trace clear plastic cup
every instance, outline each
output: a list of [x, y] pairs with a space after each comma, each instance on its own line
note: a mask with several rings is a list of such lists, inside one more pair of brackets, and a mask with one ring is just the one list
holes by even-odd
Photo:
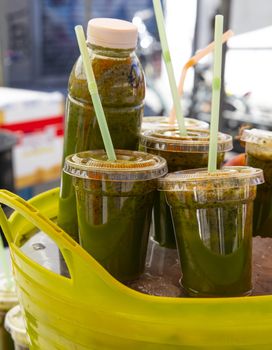
[[5, 315], [8, 310], [9, 310], [17, 304], [18, 304], [18, 300], [14, 279], [10, 277], [7, 281], [4, 274], [0, 274], [0, 326], [3, 324]]
[[9, 277], [9, 280], [7, 280], [4, 274], [0, 274], [0, 349], [7, 350], [12, 350], [14, 349], [13, 345], [13, 341], [8, 333], [4, 328], [4, 321], [6, 313], [13, 307], [18, 304], [18, 300], [16, 292], [15, 283], [12, 277]]
[[6, 314], [5, 321], [5, 327], [6, 329], [10, 334], [13, 340], [15, 350], [29, 350], [29, 345], [28, 337], [26, 329], [25, 321], [22, 314], [21, 309], [19, 305], [18, 305], [14, 307]]
[[247, 295], [251, 293], [252, 237], [252, 225], [253, 203], [256, 193], [256, 185], [263, 183], [263, 170], [249, 167], [225, 167], [213, 173], [208, 173], [206, 169], [199, 169], [176, 172], [168, 175], [159, 181], [159, 187], [165, 194], [172, 213], [178, 249], [182, 271], [181, 285], [189, 296], [205, 297], [226, 297]]
[[[172, 126], [169, 123], [169, 117], [161, 116], [149, 116], [143, 118], [141, 128], [142, 132], [149, 130], [160, 129], [167, 129]], [[185, 124], [186, 128], [195, 129], [209, 129], [209, 124], [203, 121], [197, 119], [191, 118], [185, 118]], [[178, 127], [177, 121], [173, 126]]]
[[[142, 149], [147, 152], [158, 155], [166, 159], [168, 167], [169, 173], [177, 171], [205, 167], [208, 165], [209, 138], [209, 130], [200, 130], [188, 129], [188, 136], [181, 137], [177, 128], [169, 128], [162, 130], [150, 130], [143, 133], [140, 142]], [[160, 246], [168, 248], [176, 248], [173, 226], [170, 210], [165, 201], [164, 194], [157, 191], [154, 207], [154, 240], [160, 244]], [[223, 163], [226, 152], [232, 149], [232, 136], [218, 132], [218, 145], [217, 166], [220, 167]]]
[[253, 226], [253, 236], [272, 237], [272, 132], [266, 130], [253, 129], [249, 130], [244, 130], [240, 140], [245, 141], [246, 153], [246, 163], [250, 166], [263, 169], [265, 183], [260, 186], [258, 186], [256, 198], [254, 203]]
[[104, 151], [100, 150], [79, 153], [66, 158], [64, 171], [72, 176], [76, 194], [80, 242], [83, 247], [116, 278], [123, 282], [136, 279], [143, 272], [144, 268], [154, 195], [157, 188], [157, 179], [167, 173], [166, 161], [161, 157], [141, 152], [124, 150], [116, 150], [117, 162], [109, 162]]

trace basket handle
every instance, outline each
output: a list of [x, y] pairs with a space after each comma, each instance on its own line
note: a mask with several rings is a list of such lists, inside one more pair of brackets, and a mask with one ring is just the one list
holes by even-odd
[[[49, 237], [53, 239], [62, 253], [72, 278], [73, 272], [73, 264], [72, 257], [73, 253], [83, 258], [86, 253], [88, 259], [89, 256], [69, 235], [53, 222], [42, 214], [39, 210], [23, 199], [15, 194], [6, 190], [0, 190], [0, 203], [6, 205], [15, 210], [34, 225], [41, 230], [45, 232]], [[7, 218], [2, 208], [0, 206], [0, 224], [2, 227], [5, 236], [9, 244], [9, 245], [13, 244], [17, 246], [16, 242], [20, 241], [16, 235], [14, 238], [11, 232], [10, 223]]]

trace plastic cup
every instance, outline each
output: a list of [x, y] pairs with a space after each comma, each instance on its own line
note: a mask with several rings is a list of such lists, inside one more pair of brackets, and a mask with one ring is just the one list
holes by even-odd
[[[149, 130], [160, 129], [170, 129], [168, 128], [172, 126], [169, 124], [169, 117], [159, 116], [149, 116], [143, 118], [141, 128], [142, 132]], [[191, 118], [185, 118], [185, 124], [186, 128], [193, 129], [209, 129], [209, 124], [203, 121], [197, 119]], [[173, 126], [177, 128], [178, 126], [177, 121]]]
[[4, 274], [0, 274], [0, 349], [7, 350], [12, 350], [14, 349], [13, 344], [13, 342], [10, 336], [6, 331], [4, 328], [4, 321], [6, 313], [13, 307], [17, 304], [18, 304], [18, 300], [15, 287], [14, 280], [12, 283], [10, 288], [9, 284], [8, 284]]
[[[7, 312], [9, 310], [17, 304], [18, 304], [18, 298], [16, 292], [15, 284], [12, 278], [12, 282], [8, 282], [5, 277], [4, 274], [0, 274], [0, 326], [3, 325], [5, 315]], [[11, 286], [8, 285], [11, 284]]]
[[178, 249], [183, 276], [181, 282], [183, 288], [188, 295], [194, 297], [226, 297], [247, 295], [251, 293], [252, 237], [252, 225], [253, 203], [256, 193], [256, 185], [263, 182], [263, 170], [249, 167], [225, 167], [212, 173], [208, 173], [207, 169], [199, 169], [176, 172], [168, 175], [159, 182], [160, 189], [164, 192], [172, 213]]
[[253, 129], [249, 130], [244, 130], [240, 140], [245, 141], [246, 153], [246, 163], [250, 166], [263, 169], [265, 183], [260, 186], [258, 186], [256, 198], [254, 203], [253, 226], [253, 236], [272, 237], [272, 132], [266, 130]]
[[14, 307], [6, 314], [5, 321], [5, 327], [6, 329], [10, 334], [13, 340], [15, 350], [29, 350], [29, 346], [28, 337], [26, 329], [25, 321], [22, 314], [21, 309], [19, 305], [18, 305]]
[[117, 162], [108, 161], [104, 151], [88, 151], [69, 156], [66, 159], [64, 171], [72, 176], [76, 194], [80, 244], [103, 266], [117, 279], [123, 282], [137, 279], [144, 269], [150, 223], [155, 191], [157, 187], [157, 179], [167, 173], [167, 167], [166, 162], [163, 158], [142, 152], [123, 150], [116, 150]]
[[[169, 128], [164, 130], [147, 131], [143, 133], [140, 142], [142, 149], [147, 152], [158, 155], [166, 159], [169, 172], [172, 172], [203, 167], [207, 167], [208, 163], [209, 139], [209, 130], [198, 130], [188, 129], [188, 135], [185, 137], [181, 137], [177, 128]], [[154, 207], [154, 240], [160, 244], [160, 246], [168, 248], [176, 248], [174, 232], [170, 210], [165, 200], [163, 192], [157, 192]], [[224, 158], [226, 152], [232, 149], [232, 136], [218, 132], [218, 147], [217, 164], [219, 168], [223, 164]]]

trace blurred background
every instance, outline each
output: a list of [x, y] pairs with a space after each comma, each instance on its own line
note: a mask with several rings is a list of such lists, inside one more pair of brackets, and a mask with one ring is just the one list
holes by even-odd
[[[171, 107], [171, 96], [165, 69], [161, 57], [161, 52], [152, 4], [152, 0], [0, 0], [0, 129], [8, 131], [9, 135], [0, 139], [0, 162], [1, 168], [0, 187], [14, 190], [26, 199], [50, 187], [58, 186], [61, 164], [65, 98], [69, 74], [75, 61], [79, 54], [74, 32], [74, 25], [81, 24], [86, 28], [89, 19], [96, 17], [113, 17], [133, 21], [139, 30], [138, 54], [146, 73], [147, 87], [145, 115], [167, 115]], [[222, 94], [220, 130], [237, 136], [239, 127], [245, 124], [264, 129], [272, 129], [272, 104], [270, 84], [272, 80], [272, 4], [271, 0], [180, 0], [165, 0], [163, 4], [165, 14], [167, 34], [176, 77], [178, 81], [183, 65], [197, 50], [206, 46], [213, 39], [213, 20], [216, 13], [224, 14], [226, 30], [230, 28], [237, 34], [224, 46], [223, 73], [224, 88]], [[189, 71], [186, 79], [183, 103], [185, 115], [207, 121], [210, 117], [212, 56], [209, 56]], [[235, 142], [234, 152], [243, 152], [239, 142]], [[10, 171], [3, 171], [3, 166], [10, 167]]]

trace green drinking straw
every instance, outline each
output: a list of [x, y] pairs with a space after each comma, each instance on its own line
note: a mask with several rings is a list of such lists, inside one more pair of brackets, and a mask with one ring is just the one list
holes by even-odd
[[167, 71], [170, 86], [173, 100], [174, 108], [176, 112], [176, 117], [178, 122], [180, 134], [182, 137], [187, 135], [183, 113], [182, 111], [180, 98], [178, 92], [177, 85], [175, 80], [171, 57], [168, 45], [164, 24], [164, 20], [162, 8], [160, 0], [153, 0], [153, 4], [159, 33], [163, 56]]
[[103, 108], [101, 102], [98, 92], [98, 90], [95, 78], [89, 56], [87, 48], [86, 41], [82, 25], [77, 25], [75, 28], [76, 35], [80, 51], [87, 80], [89, 92], [91, 96], [96, 115], [100, 129], [105, 148], [109, 161], [115, 161], [117, 160], [112, 141], [109, 131]]
[[212, 94], [211, 116], [210, 131], [209, 153], [208, 166], [208, 172], [215, 172], [217, 169], [217, 161], [218, 129], [219, 121], [220, 101], [221, 81], [222, 59], [222, 45], [223, 23], [223, 15], [216, 15], [215, 19], [214, 42], [215, 40], [214, 59], [213, 73]]

